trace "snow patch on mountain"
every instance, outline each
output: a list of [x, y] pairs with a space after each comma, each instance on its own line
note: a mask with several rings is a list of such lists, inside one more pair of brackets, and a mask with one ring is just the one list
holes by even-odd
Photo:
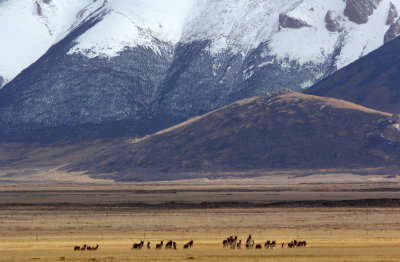
[[[400, 9], [400, 0], [382, 0], [377, 2], [372, 14], [364, 24], [356, 24], [343, 14], [346, 6], [346, 0], [287, 0], [283, 1], [269, 0], [113, 0], [2, 0], [0, 4], [0, 35], [5, 36], [0, 43], [0, 87], [10, 81], [25, 68], [34, 62], [53, 45], [64, 38], [67, 34], [92, 17], [96, 17], [98, 22], [74, 41], [74, 46], [69, 50], [68, 55], [80, 54], [90, 58], [100, 57], [111, 58], [119, 56], [125, 49], [140, 46], [161, 54], [166, 42], [173, 47], [178, 43], [189, 44], [197, 41], [210, 43], [204, 48], [218, 61], [218, 55], [226, 52], [233, 55], [240, 54], [243, 58], [258, 47], [266, 43], [265, 56], [273, 63], [281, 63], [281, 67], [320, 65], [332, 58], [333, 53], [337, 55], [334, 59], [336, 68], [341, 68], [381, 46], [386, 32], [389, 27], [387, 23], [390, 10], [394, 8]], [[285, 28], [280, 26], [279, 19], [280, 14], [303, 22], [308, 25], [300, 28]], [[339, 23], [340, 30], [327, 30], [326, 19], [328, 12], [335, 15], [330, 19], [341, 18], [333, 22]], [[258, 68], [265, 67], [265, 61], [260, 61]], [[246, 73], [245, 80], [250, 75]]]
[[273, 36], [270, 42], [270, 47], [274, 55], [281, 60], [287, 58], [292, 61], [296, 61], [301, 65], [311, 62], [316, 64], [321, 63], [333, 52], [336, 43], [340, 34], [331, 32], [325, 28], [325, 17], [328, 10], [333, 10], [338, 13], [344, 12], [343, 11], [345, 3], [341, 1], [303, 1], [299, 6], [288, 13], [292, 17], [300, 18], [312, 27], [303, 27], [298, 29], [282, 28]]
[[74, 54], [79, 53], [91, 58], [99, 56], [102, 57], [114, 57], [119, 55], [126, 47], [130, 48], [138, 46], [144, 46], [158, 53], [160, 52], [158, 41], [168, 42], [175, 44], [179, 41], [186, 18], [195, 0], [155, 0], [151, 1], [145, 0], [122, 0], [118, 1], [110, 1], [105, 6], [106, 14], [103, 19], [76, 40], [76, 45], [67, 54]]
[[[343, 46], [337, 61], [336, 65], [338, 69], [343, 67], [374, 50], [381, 46], [383, 42], [384, 35], [388, 28], [386, 22], [390, 8], [390, 0], [382, 0], [375, 11], [369, 18], [368, 22], [360, 25], [350, 21], [346, 16], [343, 20], [343, 29], [338, 32], [331, 32], [324, 27], [324, 23], [325, 17], [328, 11], [332, 11], [337, 14], [342, 15], [346, 4], [344, 1], [319, 1], [305, 0], [295, 9], [289, 12], [290, 16], [300, 18], [312, 26], [298, 29], [282, 28], [272, 37], [269, 45], [273, 53], [279, 60], [288, 59], [292, 61], [296, 61], [301, 65], [312, 63], [316, 64], [321, 63], [327, 59], [338, 45]], [[394, 5], [400, 6], [400, 0], [392, 1]]]
[[0, 45], [0, 75], [4, 80], [3, 85], [10, 81], [19, 73], [38, 59], [55, 43], [63, 38], [67, 33], [73, 29], [74, 25], [85, 18], [85, 16], [77, 17], [78, 12], [94, 4], [92, 0], [72, 0], [68, 1], [60, 0], [39, 0], [35, 1], [17, 0], [6, 0], [0, 2], [0, 34], [1, 38]]
[[197, 2], [196, 13], [192, 13], [184, 29], [181, 42], [188, 43], [195, 41], [212, 41], [208, 50], [213, 54], [217, 54], [225, 50], [229, 50], [233, 53], [240, 53], [245, 54], [250, 50], [257, 48], [259, 44], [269, 39], [278, 28], [279, 20], [279, 13], [290, 11], [302, 2], [302, 0], [289, 0], [285, 1], [265, 0], [223, 0], [219, 1], [210, 0], [206, 1], [201, 1]]
[[358, 25], [349, 21], [346, 25], [346, 36], [342, 51], [337, 63], [338, 69], [345, 66], [361, 57], [378, 48], [383, 44], [384, 35], [389, 27], [386, 22], [390, 8], [390, 2], [400, 8], [400, 1], [396, 0], [383, 0], [377, 7], [373, 14], [369, 17], [367, 23]]

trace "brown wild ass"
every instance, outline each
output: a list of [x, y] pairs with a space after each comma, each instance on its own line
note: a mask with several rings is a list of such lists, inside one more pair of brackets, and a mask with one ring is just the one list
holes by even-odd
[[189, 242], [184, 245], [184, 249], [191, 249], [193, 246], [193, 240], [190, 240]]
[[132, 247], [132, 249], [140, 249], [138, 250], [142, 249], [143, 245], [144, 245], [144, 241], [139, 242], [141, 243], [134, 243]]
[[156, 244], [156, 248], [157, 250], [162, 249], [163, 245], [163, 241], [162, 241], [158, 244]]
[[87, 250], [90, 251], [96, 251], [99, 247], [99, 246], [97, 243], [95, 247], [87, 246]]

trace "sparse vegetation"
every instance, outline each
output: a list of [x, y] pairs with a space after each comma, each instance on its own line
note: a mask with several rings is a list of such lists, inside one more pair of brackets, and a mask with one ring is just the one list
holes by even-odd
[[[288, 186], [254, 185], [166, 185], [151, 184], [123, 185], [46, 185], [29, 190], [29, 186], [0, 186], [0, 253], [1, 261], [31, 261], [33, 257], [45, 261], [185, 261], [189, 260], [206, 261], [305, 261], [398, 261], [400, 257], [400, 206], [398, 202], [382, 202], [377, 206], [360, 205], [361, 200], [337, 207], [307, 206], [302, 205], [266, 207], [224, 206], [225, 193], [231, 192], [230, 198], [239, 195], [243, 202], [256, 203], [277, 198], [295, 202], [301, 194], [303, 199], [323, 201], [328, 195], [331, 202], [346, 199], [373, 199], [398, 198], [398, 183], [362, 184], [308, 184]], [[275, 249], [247, 250], [243, 247], [240, 251], [222, 248], [222, 240], [232, 234], [238, 235], [238, 239], [246, 239], [250, 233], [256, 244], [262, 244], [267, 240], [277, 240]], [[165, 205], [133, 206], [127, 205], [135, 201], [150, 204], [160, 203], [160, 199], [177, 203], [186, 203], [186, 206], [171, 206]], [[155, 244], [163, 240], [166, 244], [171, 239], [177, 243], [177, 250], [156, 250]], [[300, 248], [281, 248], [281, 242], [288, 243], [294, 239], [307, 241], [307, 246]], [[86, 244], [93, 247], [98, 243], [100, 248], [96, 251], [73, 251], [74, 246]], [[132, 243], [151, 242], [153, 249], [132, 250]], [[206, 194], [218, 205], [211, 208], [199, 205]], [[182, 249], [191, 239], [195, 243], [192, 249]], [[275, 192], [266, 196], [265, 192]]]

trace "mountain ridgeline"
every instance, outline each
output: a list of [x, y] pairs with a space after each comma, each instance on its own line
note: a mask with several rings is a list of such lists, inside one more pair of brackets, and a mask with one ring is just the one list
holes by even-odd
[[[384, 43], [384, 34], [392, 27], [391, 37], [396, 37], [397, 8], [400, 4], [400, 0], [328, 1], [322, 4], [318, 1], [291, 0], [282, 2], [269, 0], [239, 0], [235, 5], [230, 1], [168, 1], [162, 0], [140, 1], [110, 1], [74, 0], [67, 6], [60, 0], [28, 2], [19, 0], [0, 2], [0, 13], [14, 22], [8, 26], [27, 33], [31, 31], [49, 35], [42, 38], [40, 49], [34, 38], [28, 40], [10, 32], [8, 45], [1, 49], [3, 59], [0, 63], [0, 84], [5, 86], [0, 90], [0, 141], [17, 141], [49, 143], [60, 140], [74, 141], [97, 138], [146, 135], [242, 99], [285, 88], [300, 91], [380, 46]], [[24, 63], [32, 62], [26, 69], [11, 58], [21, 53], [25, 54]], [[30, 11], [17, 21], [11, 19], [24, 10]], [[57, 17], [66, 24], [57, 24]], [[373, 30], [375, 35], [364, 34]], [[48, 50], [41, 54], [36, 50]], [[32, 52], [37, 56], [29, 57]]]
[[93, 178], [109, 178], [125, 181], [164, 180], [200, 177], [218, 177], [219, 172], [247, 172], [265, 170], [353, 169], [397, 166], [400, 159], [400, 120], [398, 116], [369, 109], [352, 103], [330, 98], [325, 98], [289, 92], [270, 93], [240, 101], [145, 138], [132, 140], [104, 149], [72, 163], [62, 169], [77, 172], [87, 171]]
[[400, 37], [386, 44], [377, 50], [358, 60], [321, 81], [304, 92], [310, 94], [335, 98], [349, 101], [371, 108], [382, 111], [393, 113], [400, 114]]

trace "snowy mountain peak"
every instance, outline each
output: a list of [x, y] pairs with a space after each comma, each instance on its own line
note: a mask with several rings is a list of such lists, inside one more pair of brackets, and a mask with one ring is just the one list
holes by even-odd
[[6, 39], [1, 41], [0, 46], [0, 75], [4, 80], [4, 84], [12, 79], [25, 68], [34, 62], [40, 57], [54, 44], [63, 38], [81, 22], [86, 19], [99, 1], [87, 0], [39, 0], [35, 1], [17, 0], [6, 0], [0, 2], [0, 34], [2, 37], [6, 36]]
[[156, 0], [152, 1], [140, 0], [133, 1], [127, 0], [122, 0], [118, 1], [109, 1], [105, 6], [107, 13], [100, 22], [90, 29], [76, 40], [76, 45], [69, 51], [69, 55], [78, 53], [83, 54], [90, 58], [98, 56], [105, 57], [113, 57], [118, 56], [119, 52], [123, 50], [127, 47], [144, 46], [159, 52], [158, 41], [168, 42], [175, 44], [179, 41], [187, 15], [195, 1], [193, 0], [182, 1], [178, 0]]
[[186, 43], [197, 41], [211, 41], [208, 51], [214, 55], [226, 50], [244, 55], [264, 42], [270, 42], [269, 51], [281, 59], [295, 60], [301, 64], [321, 61], [331, 54], [338, 45], [343, 46], [343, 53], [336, 64], [340, 68], [383, 44], [384, 34], [395, 21], [400, 0], [334, 0], [330, 1], [314, 0], [291, 0], [285, 1], [263, 0], [150, 0], [68, 0], [39, 0], [33, 1], [9, 0], [0, 2], [0, 33], [8, 37], [7, 41], [2, 41], [0, 51], [0, 75], [4, 80], [3, 85], [45, 53], [49, 48], [90, 17], [103, 15], [99, 22], [75, 40], [75, 45], [67, 54], [83, 54], [89, 58], [100, 57], [114, 57], [127, 47], [142, 46], [160, 52], [159, 41], [175, 45], [179, 42]]

